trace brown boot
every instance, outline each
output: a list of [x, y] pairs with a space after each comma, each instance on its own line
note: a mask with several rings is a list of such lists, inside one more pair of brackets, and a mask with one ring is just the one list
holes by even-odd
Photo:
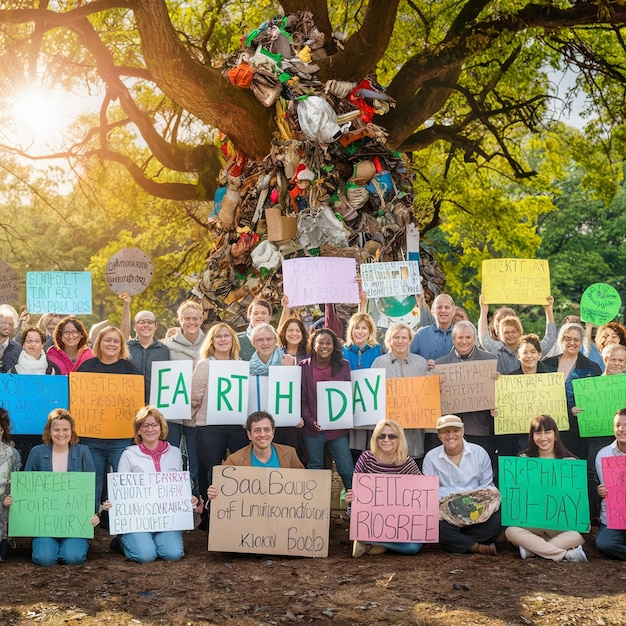
[[497, 556], [497, 551], [495, 543], [492, 543], [488, 545], [484, 544], [476, 543], [471, 546], [469, 550], [470, 553], [485, 555], [490, 556]]

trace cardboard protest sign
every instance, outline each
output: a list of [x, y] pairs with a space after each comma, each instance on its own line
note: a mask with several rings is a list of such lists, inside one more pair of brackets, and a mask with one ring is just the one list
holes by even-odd
[[580, 303], [580, 316], [582, 321], [591, 323], [598, 326], [610, 322], [618, 315], [621, 305], [621, 298], [619, 293], [615, 288], [608, 284], [604, 283], [594, 283], [587, 288], [583, 293]]
[[158, 409], [167, 420], [174, 419], [191, 420], [191, 387], [193, 364], [192, 360], [156, 361], [152, 363], [150, 385], [150, 404]]
[[382, 368], [367, 368], [358, 370], [352, 370], [351, 374], [353, 401], [353, 427], [375, 426], [379, 421], [386, 419], [386, 371]]
[[92, 313], [92, 285], [90, 272], [26, 272], [26, 289], [27, 309], [34, 314], [42, 314], [48, 312], [71, 315], [86, 315]]
[[583, 533], [588, 532], [590, 527], [590, 516], [587, 481], [587, 464], [586, 460], [560, 459], [545, 459], [533, 457], [504, 457], [499, 460], [499, 487], [502, 499], [502, 526], [514, 526], [565, 531], [574, 530]]
[[211, 502], [208, 551], [216, 551], [315, 557], [327, 557], [328, 551], [330, 518], [331, 472], [327, 470], [274, 469], [227, 466], [215, 466], [213, 470], [213, 485], [217, 488], [218, 496]]
[[617, 530], [626, 530], [626, 456], [609, 456], [601, 459], [602, 464], [603, 484], [608, 490], [605, 500], [607, 523], [607, 528]]
[[69, 407], [68, 384], [68, 378], [64, 376], [57, 376], [18, 374], [1, 374], [0, 379], [0, 405], [8, 411], [11, 418], [12, 433], [22, 435], [41, 435], [49, 413], [56, 408], [65, 408]]
[[494, 419], [495, 434], [528, 433], [531, 419], [539, 415], [546, 414], [554, 417], [560, 431], [569, 430], [569, 424], [563, 372], [529, 375], [507, 375], [499, 377], [495, 382], [497, 415]]
[[360, 302], [358, 286], [356, 280], [356, 260], [351, 258], [323, 257], [305, 257], [284, 260], [282, 264], [284, 294], [288, 296], [290, 308], [321, 303], [356, 303]]
[[618, 410], [626, 406], [626, 373], [607, 376], [597, 376], [572, 380], [575, 399], [575, 406], [582, 410], [577, 416], [581, 438], [582, 437], [612, 436], [614, 432], [613, 425], [614, 416]]
[[209, 367], [207, 411], [207, 425], [239, 425], [244, 424], [249, 414], [248, 409], [249, 392], [248, 388], [249, 362], [243, 361], [215, 361], [219, 366]]
[[354, 499], [351, 505], [350, 528], [350, 539], [367, 542], [388, 542], [437, 543], [439, 539], [439, 479], [435, 476], [396, 474], [369, 474], [355, 473], [353, 480]]
[[482, 262], [482, 291], [484, 302], [488, 304], [536, 304], [545, 305], [547, 296], [551, 296], [549, 265], [547, 260], [535, 259], [489, 259]]
[[497, 359], [492, 360], [477, 360], [448, 364], [439, 364], [431, 371], [440, 376], [441, 410], [443, 415], [495, 409], [495, 383], [494, 376], [497, 370]]
[[151, 281], [153, 273], [153, 265], [149, 256], [139, 249], [135, 248], [123, 248], [110, 257], [106, 264], [105, 275], [106, 282], [110, 289], [118, 295], [126, 292], [132, 296], [139, 294], [148, 286]]
[[367, 294], [368, 299], [381, 297], [414, 295], [422, 292], [419, 261], [395, 261], [391, 262], [368, 263], [359, 265], [363, 291]]
[[158, 532], [174, 530], [194, 530], [191, 486], [189, 472], [174, 472], [142, 473], [107, 473], [108, 496], [112, 506], [109, 512], [109, 529], [111, 535], [138, 532]]
[[16, 537], [93, 538], [94, 530], [90, 521], [95, 513], [95, 472], [12, 472], [11, 477], [11, 492], [13, 503], [9, 510], [9, 522], [10, 536]]
[[12, 304], [18, 300], [19, 290], [19, 279], [16, 271], [8, 264], [4, 261], [0, 259], [0, 304]]
[[439, 383], [439, 376], [431, 376], [396, 378], [387, 378], [386, 382], [387, 408], [387, 419], [396, 421], [406, 428], [435, 428], [437, 419], [441, 416], [441, 407]]
[[69, 377], [70, 397], [70, 411], [76, 423], [76, 430], [79, 436], [107, 439], [131, 438], [133, 434], [133, 419], [138, 410], [145, 404], [144, 391], [144, 377], [137, 375], [104, 374], [81, 372], [72, 372]]
[[317, 423], [325, 430], [333, 430], [351, 428], [353, 424], [352, 399], [352, 383], [348, 381], [326, 381], [322, 382], [318, 382], [316, 387], [317, 399]]

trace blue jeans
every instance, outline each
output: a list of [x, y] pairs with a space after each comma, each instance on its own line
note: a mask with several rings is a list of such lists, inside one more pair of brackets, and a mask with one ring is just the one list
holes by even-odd
[[192, 427], [172, 422], [168, 422], [168, 433], [167, 440], [170, 444], [180, 448], [183, 453], [187, 458], [187, 469], [190, 473], [190, 477], [193, 495], [198, 495], [198, 486], [197, 488], [199, 465], [196, 438], [196, 427]]
[[626, 560], [626, 530], [619, 530], [609, 529], [602, 523], [600, 523], [598, 533], [596, 539], [596, 547], [606, 555], [611, 558], [617, 559], [622, 561]]
[[313, 436], [305, 435], [304, 439], [308, 457], [307, 469], [324, 469], [324, 445], [327, 444], [330, 453], [335, 462], [338, 474], [339, 474], [346, 490], [351, 489], [354, 470], [354, 465], [349, 445], [349, 437], [348, 435], [332, 440], [327, 441], [324, 433]]
[[49, 567], [58, 563], [68, 565], [78, 565], [85, 562], [88, 549], [88, 540], [83, 538], [58, 538], [40, 537], [32, 539], [32, 560], [37, 565], [45, 567]]
[[159, 557], [164, 560], [171, 561], [179, 561], [184, 555], [182, 535], [181, 531], [163, 531], [161, 532], [141, 532], [124, 534], [120, 536], [120, 540], [123, 551], [127, 558], [133, 561], [144, 563], [155, 561]]
[[390, 551], [405, 555], [417, 555], [424, 545], [422, 543], [400, 542], [366, 542], [372, 545], [384, 546], [389, 551]]
[[133, 442], [129, 439], [101, 439], [81, 437], [80, 443], [86, 445], [91, 451], [96, 470], [96, 509], [103, 500], [104, 480], [109, 464], [112, 468], [113, 472], [117, 472], [119, 461], [122, 454], [127, 447]]

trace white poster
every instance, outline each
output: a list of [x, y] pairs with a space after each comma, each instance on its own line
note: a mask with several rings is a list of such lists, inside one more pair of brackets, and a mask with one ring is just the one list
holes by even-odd
[[191, 385], [193, 364], [192, 360], [176, 360], [174, 361], [157, 361], [152, 363], [150, 393], [150, 405], [155, 407], [163, 414], [166, 419], [191, 420]]

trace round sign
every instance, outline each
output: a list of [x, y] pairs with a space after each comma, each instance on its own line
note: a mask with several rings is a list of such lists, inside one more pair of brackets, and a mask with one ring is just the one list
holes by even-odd
[[149, 284], [152, 278], [153, 272], [153, 267], [151, 259], [143, 252], [136, 248], [125, 248], [114, 254], [107, 262], [105, 270], [107, 286], [118, 295], [126, 292], [132, 296], [141, 293]]
[[618, 315], [621, 305], [621, 298], [617, 290], [609, 284], [601, 283], [594, 283], [585, 290], [581, 298], [580, 307], [580, 316], [582, 321], [591, 323], [598, 326], [612, 321]]
[[14, 269], [4, 261], [0, 260], [0, 304], [10, 304], [16, 302], [18, 299], [18, 293], [19, 283], [18, 276]]

